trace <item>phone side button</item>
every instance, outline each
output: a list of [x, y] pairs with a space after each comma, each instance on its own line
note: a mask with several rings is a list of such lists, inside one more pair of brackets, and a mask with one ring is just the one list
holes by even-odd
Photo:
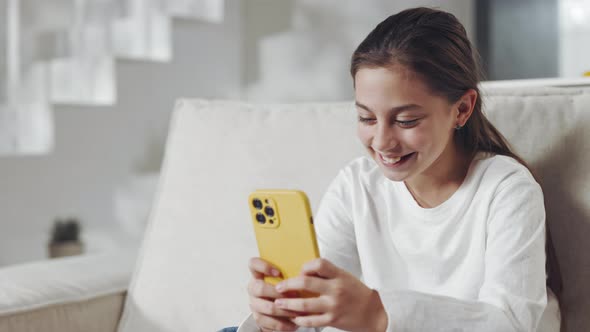
[[310, 217], [310, 221], [313, 226], [313, 217]]

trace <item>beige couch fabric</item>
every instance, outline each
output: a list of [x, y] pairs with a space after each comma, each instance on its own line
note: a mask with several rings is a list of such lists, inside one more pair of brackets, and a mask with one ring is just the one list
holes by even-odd
[[0, 332], [37, 332], [41, 331], [46, 332], [115, 332], [122, 313], [125, 296], [124, 292], [101, 296], [78, 302], [60, 303], [28, 311], [19, 312], [14, 314], [0, 316]]
[[355, 136], [356, 115], [351, 103], [332, 104], [282, 105], [253, 105], [235, 102], [210, 102], [198, 100], [181, 100], [173, 116], [159, 188], [150, 222], [145, 237], [119, 331], [131, 332], [172, 331], [215, 331], [224, 326], [236, 326], [249, 312], [246, 289], [248, 278], [247, 261], [257, 252], [248, 209], [248, 194], [258, 188], [280, 187], [301, 189], [307, 191], [314, 211], [324, 190], [340, 168], [363, 151]]
[[108, 252], [47, 260], [6, 267], [0, 270], [0, 332], [27, 331], [104, 331], [108, 332], [115, 330], [121, 315], [125, 292], [130, 282], [136, 256], [136, 250], [131, 249], [127, 251]]
[[[284, 105], [256, 105], [234, 102], [211, 102], [199, 100], [182, 100], [178, 104], [172, 121], [159, 192], [129, 293], [119, 331], [214, 331], [224, 326], [236, 325], [248, 312], [246, 285], [248, 280], [247, 259], [257, 253], [247, 208], [247, 194], [257, 188], [280, 187], [301, 189], [308, 192], [314, 211], [326, 186], [347, 162], [364, 153], [355, 136], [356, 116], [351, 103]], [[563, 276], [563, 312], [566, 322], [564, 330], [573, 332], [590, 330], [590, 266], [588, 256], [590, 245], [586, 238], [590, 236], [590, 191], [588, 165], [590, 161], [590, 95], [579, 89], [536, 89], [528, 91], [489, 91], [486, 99], [488, 115], [536, 170], [545, 192], [549, 222]]]
[[563, 287], [560, 304], [563, 318], [562, 331], [590, 331], [590, 240], [590, 170], [590, 91], [586, 88], [545, 88], [541, 89], [489, 91], [485, 100], [490, 119], [512, 143], [515, 148], [531, 166], [544, 190], [548, 222], [561, 271]]

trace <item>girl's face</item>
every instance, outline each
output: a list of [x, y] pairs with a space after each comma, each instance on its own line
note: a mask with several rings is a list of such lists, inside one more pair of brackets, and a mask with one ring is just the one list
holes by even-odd
[[454, 152], [453, 134], [455, 126], [464, 124], [467, 119], [462, 117], [459, 107], [461, 100], [454, 104], [449, 103], [446, 98], [432, 94], [427, 86], [415, 75], [401, 66], [392, 68], [362, 68], [355, 74], [355, 99], [359, 118], [358, 129], [358, 136], [387, 178], [394, 181], [405, 181], [414, 177], [436, 172], [436, 166], [447, 162]]

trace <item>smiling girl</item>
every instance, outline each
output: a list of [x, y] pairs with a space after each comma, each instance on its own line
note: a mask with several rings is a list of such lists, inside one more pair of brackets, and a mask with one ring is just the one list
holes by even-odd
[[[505, 139], [484, 116], [478, 83], [480, 76], [472, 47], [460, 22], [451, 14], [429, 8], [414, 8], [391, 16], [377, 26], [358, 47], [352, 56], [351, 67], [358, 118], [358, 136], [370, 156], [356, 159], [340, 171], [325, 194], [315, 219], [316, 231], [322, 257], [305, 265], [300, 276], [283, 281], [275, 287], [263, 281], [264, 276], [277, 274], [275, 268], [258, 257], [249, 261], [252, 278], [249, 287], [252, 316], [249, 324], [265, 331], [290, 331], [329, 326], [349, 331], [536, 331], [548, 301], [545, 268], [545, 212], [541, 188], [524, 163], [509, 147]], [[302, 290], [320, 294], [313, 298], [287, 298], [286, 293]]]

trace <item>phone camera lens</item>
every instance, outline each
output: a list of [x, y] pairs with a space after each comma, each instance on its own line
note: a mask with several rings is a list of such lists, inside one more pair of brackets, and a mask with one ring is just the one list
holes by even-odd
[[253, 206], [257, 209], [261, 210], [263, 205], [261, 201], [262, 200], [257, 199], [254, 199], [252, 202]]
[[266, 219], [264, 215], [265, 214], [259, 213], [256, 214], [256, 219], [260, 224], [264, 224], [266, 221]]
[[273, 217], [275, 213], [273, 209], [269, 206], [267, 206], [264, 210], [264, 211], [269, 217]]

